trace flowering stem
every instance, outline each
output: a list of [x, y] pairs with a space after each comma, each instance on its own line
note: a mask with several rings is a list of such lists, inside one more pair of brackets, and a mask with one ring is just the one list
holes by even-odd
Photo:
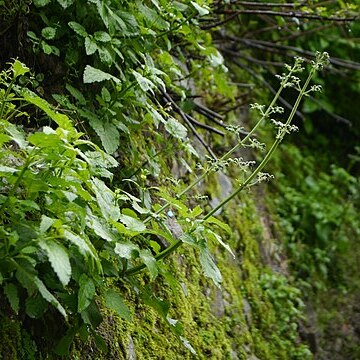
[[[208, 219], [212, 216], [240, 193], [244, 188], [248, 186], [251, 182], [267, 164], [278, 146], [282, 140], [297, 110], [309, 84], [317, 69], [321, 68], [322, 65], [320, 61], [323, 60], [328, 55], [324, 53], [319, 59], [319, 64], [315, 63], [308, 76], [303, 86], [300, 90], [297, 98], [290, 114], [287, 120], [284, 124], [274, 142], [262, 161], [252, 173], [234, 192], [227, 197], [219, 204], [203, 217], [203, 221]], [[224, 160], [245, 143], [255, 131], [264, 119], [268, 117], [281, 92], [289, 81], [292, 74], [292, 69], [281, 82], [281, 86], [266, 111], [254, 127], [245, 138], [221, 157], [220, 160]], [[172, 244], [164, 250], [155, 256], [155, 260], [158, 261], [167, 257], [183, 244], [182, 240], [178, 239]], [[181, 196], [191, 189], [211, 171], [212, 171], [214, 166], [211, 166], [209, 169], [185, 189], [179, 193], [177, 197]], [[146, 266], [142, 264], [126, 271], [124, 275], [134, 275], [142, 271]], [[168, 202], [155, 213], [159, 214], [171, 205]], [[145, 222], [150, 221], [150, 217], [145, 220]]]

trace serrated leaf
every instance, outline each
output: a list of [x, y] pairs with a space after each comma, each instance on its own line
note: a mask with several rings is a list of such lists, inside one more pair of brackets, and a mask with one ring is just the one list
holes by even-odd
[[75, 0], [57, 0], [60, 5], [65, 9], [74, 3]]
[[201, 6], [194, 1], [192, 1], [190, 2], [197, 11], [200, 16], [203, 16], [209, 14], [209, 10], [206, 8]]
[[90, 325], [92, 329], [94, 329], [98, 327], [102, 321], [102, 316], [100, 311], [95, 301], [92, 301], [89, 305], [85, 310], [81, 312], [81, 317], [85, 324], [86, 324]]
[[57, 275], [59, 279], [63, 286], [65, 286], [69, 283], [71, 276], [71, 268], [69, 256], [67, 251], [64, 247], [54, 240], [40, 240], [39, 245], [46, 253], [52, 268]]
[[200, 262], [202, 266], [203, 270], [205, 276], [212, 279], [215, 285], [219, 287], [222, 281], [222, 277], [220, 271], [216, 265], [205, 243], [204, 243], [199, 247], [200, 249]]
[[95, 263], [99, 271], [101, 271], [101, 264], [96, 251], [92, 244], [91, 243], [86, 237], [82, 237], [67, 230], [65, 230], [63, 234], [64, 234], [64, 237], [78, 247], [79, 251], [84, 257], [91, 256]]
[[8, 123], [6, 125], [6, 132], [10, 135], [11, 135], [12, 140], [22, 149], [26, 149], [28, 145], [28, 143], [25, 139], [24, 133], [17, 128], [14, 124]]
[[221, 236], [210, 230], [207, 230], [206, 232], [208, 236], [212, 237], [213, 238], [230, 253], [233, 257], [235, 260], [235, 255], [232, 250], [228, 244], [224, 243], [221, 237]]
[[180, 122], [175, 119], [171, 117], [166, 121], [165, 126], [165, 128], [169, 133], [175, 137], [180, 140], [185, 140], [187, 136], [187, 130]]
[[117, 242], [114, 250], [116, 254], [117, 254], [122, 258], [128, 259], [132, 259], [134, 257], [138, 257], [140, 251], [139, 247], [135, 244], [134, 244], [129, 241], [125, 242]]
[[46, 27], [42, 29], [41, 34], [45, 39], [49, 40], [53, 39], [56, 35], [56, 29], [52, 27]]
[[[91, 55], [95, 53], [98, 48], [97, 44], [94, 40], [89, 37], [86, 37], [85, 40], [84, 45], [85, 43], [85, 50], [87, 55]], [[84, 74], [84, 80], [85, 78], [85, 72]], [[85, 83], [85, 80], [84, 81]]]
[[86, 224], [89, 228], [93, 229], [95, 233], [103, 239], [107, 241], [114, 241], [118, 240], [110, 225], [106, 220], [97, 217], [89, 213], [86, 218]]
[[107, 32], [102, 31], [98, 31], [94, 33], [94, 36], [95, 40], [102, 42], [109, 42], [111, 41], [111, 37], [110, 36]]
[[130, 231], [139, 232], [145, 231], [146, 229], [146, 225], [140, 220], [128, 215], [122, 214], [120, 214], [119, 219]]
[[145, 92], [149, 91], [152, 93], [153, 93], [152, 89], [156, 86], [155, 85], [153, 82], [146, 78], [141, 75], [141, 74], [134, 70], [132, 70], [132, 72], [135, 78], [141, 89]]
[[120, 216], [120, 211], [119, 207], [116, 202], [114, 193], [107, 187], [103, 181], [95, 177], [91, 182], [93, 191], [94, 191], [98, 204], [102, 212], [103, 216], [107, 219], [111, 219], [115, 221], [119, 220]]
[[50, 303], [63, 315], [65, 319], [67, 319], [67, 315], [65, 310], [58, 300], [50, 293], [44, 284], [38, 277], [34, 276], [33, 281], [43, 298]]
[[4, 287], [4, 293], [6, 296], [11, 306], [11, 307], [16, 314], [18, 314], [19, 308], [19, 298], [17, 288], [15, 285], [10, 283], [11, 284], [6, 284]]
[[114, 124], [110, 123], [106, 123], [95, 116], [92, 116], [89, 120], [90, 125], [95, 131], [100, 138], [103, 146], [106, 152], [110, 154], [114, 153], [118, 148], [120, 144], [120, 135], [117, 129]]
[[131, 314], [128, 308], [124, 302], [120, 294], [114, 290], [110, 289], [104, 294], [105, 303], [108, 308], [115, 311], [120, 317], [128, 321], [131, 321]]
[[80, 24], [76, 22], [72, 21], [68, 23], [69, 27], [74, 30], [77, 34], [83, 37], [86, 37], [88, 35], [86, 29]]
[[149, 250], [145, 249], [140, 251], [140, 257], [146, 266], [149, 271], [151, 280], [153, 280], [157, 277], [158, 273], [158, 269], [156, 260]]
[[80, 313], [86, 309], [90, 304], [94, 297], [96, 293], [96, 290], [95, 285], [92, 279], [87, 276], [86, 274], [82, 274], [80, 277], [79, 281], [78, 302], [78, 312]]
[[39, 226], [40, 233], [44, 234], [53, 224], [55, 221], [55, 219], [50, 218], [44, 215], [41, 216], [40, 228]]
[[211, 223], [214, 224], [218, 226], [222, 229], [224, 230], [229, 234], [233, 233], [229, 225], [222, 221], [212, 216], [204, 221], [207, 223]]
[[46, 134], [42, 132], [36, 132], [28, 137], [29, 142], [34, 145], [40, 148], [53, 147], [57, 148], [64, 144], [57, 134]]
[[85, 105], [86, 103], [86, 101], [83, 95], [80, 91], [69, 84], [66, 84], [66, 88], [73, 97], [78, 101], [80, 105]]
[[89, 65], [86, 65], [83, 76], [83, 82], [85, 83], [89, 83], [100, 82], [108, 80], [113, 80], [115, 83], [120, 84], [120, 80], [114, 76], [99, 69], [97, 69]]
[[25, 74], [31, 70], [24, 64], [18, 60], [16, 59], [13, 64], [12, 66], [12, 70], [15, 78], [19, 76], [21, 76]]
[[34, 5], [37, 7], [42, 7], [48, 4], [51, 0], [33, 0]]
[[160, 16], [161, 12], [158, 12], [146, 6], [143, 2], [137, 1], [137, 6], [139, 10], [139, 13], [146, 19], [148, 24], [155, 28], [159, 30], [167, 30], [169, 27], [169, 23], [166, 21]]
[[45, 100], [36, 95], [35, 93], [27, 89], [22, 89], [21, 93], [25, 100], [39, 108], [43, 111], [59, 126], [71, 132], [75, 131], [71, 121], [65, 114], [58, 113], [58, 112], [53, 110], [51, 105]]
[[38, 294], [34, 297], [30, 297], [26, 299], [25, 304], [25, 309], [26, 313], [29, 317], [37, 319], [41, 317], [45, 313], [48, 308], [48, 302], [39, 294]]

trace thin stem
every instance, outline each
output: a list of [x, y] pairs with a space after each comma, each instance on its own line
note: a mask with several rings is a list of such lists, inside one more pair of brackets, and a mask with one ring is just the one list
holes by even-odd
[[[283, 136], [278, 136], [262, 161], [252, 174], [250, 175], [240, 187], [226, 198], [217, 206], [204, 216], [202, 220], [204, 221], [208, 219], [235, 197], [247, 186], [251, 183], [251, 182], [266, 165], [272, 156], [274, 152], [282, 140]], [[286, 79], [282, 81], [279, 89], [268, 108], [259, 121], [245, 138], [226, 153], [221, 159], [221, 160], [225, 159], [240, 146], [244, 144], [245, 142], [257, 128], [260, 124], [270, 113], [285, 85], [293, 72], [294, 71], [290, 71]], [[315, 69], [312, 68], [309, 75], [300, 91], [292, 110], [285, 124], [285, 129], [289, 126], [300, 104], [302, 98], [305, 94], [310, 81], [315, 73]], [[155, 260], [158, 261], [167, 257], [183, 244], [182, 240], [178, 239], [171, 245], [155, 256]], [[142, 271], [146, 266], [145, 264], [141, 264], [125, 272], [124, 275], [134, 275]], [[205, 177], [209, 170], [177, 195], [179, 197], [184, 194], [194, 186], [198, 182]], [[168, 202], [157, 211], [158, 214], [165, 210], [170, 204]], [[144, 221], [146, 222], [150, 221], [151, 217], [149, 217]]]
[[4, 96], [1, 107], [0, 114], [0, 119], [4, 118], [3, 117], [4, 110], [5, 108], [5, 103], [8, 101], [6, 101], [9, 95], [16, 80], [16, 79], [14, 76], [10, 83], [4, 95]]
[[[284, 88], [283, 82], [280, 87], [266, 111], [252, 129], [245, 137], [244, 139], [239, 142], [219, 159], [220, 162], [226, 160], [229, 156], [246, 143], [255, 132], [261, 124], [265, 118], [267, 118], [270, 112], [277, 101], [281, 93]], [[183, 190], [175, 196], [177, 200], [186, 193], [192, 189], [200, 182], [211, 172], [215, 169], [216, 163], [211, 166], [201, 175]], [[168, 208], [171, 204], [170, 202], [166, 202], [163, 206], [158, 209], [154, 214], [146, 218], [144, 221], [145, 224], [152, 220], [153, 215], [159, 215]], [[292, 72], [289, 72], [288, 77], [292, 76]]]

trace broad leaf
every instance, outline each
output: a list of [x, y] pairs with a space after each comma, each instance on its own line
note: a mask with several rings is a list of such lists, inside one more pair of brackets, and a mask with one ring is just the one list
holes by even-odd
[[149, 250], [145, 249], [140, 251], [140, 257], [146, 266], [149, 271], [151, 280], [153, 280], [157, 277], [158, 273], [158, 269], [156, 260]]
[[48, 290], [44, 284], [38, 277], [34, 276], [33, 281], [43, 298], [51, 304], [63, 315], [65, 319], [67, 319], [67, 315], [65, 310], [61, 304], [59, 302]]
[[93, 299], [96, 293], [95, 285], [94, 284], [93, 280], [86, 275], [87, 274], [82, 274], [80, 277], [79, 281], [78, 302], [78, 312], [80, 313], [88, 307]]
[[185, 139], [187, 135], [187, 129], [179, 122], [175, 119], [171, 117], [166, 121], [165, 125], [165, 129], [172, 135], [180, 140], [185, 140]]
[[215, 284], [216, 286], [220, 287], [220, 285], [222, 281], [222, 277], [220, 271], [216, 265], [209, 251], [209, 250], [204, 242], [200, 247], [200, 262], [202, 266], [204, 273], [205, 276], [211, 278]]
[[93, 191], [94, 191], [98, 204], [102, 212], [103, 216], [107, 219], [111, 219], [117, 221], [120, 217], [120, 211], [119, 207], [116, 203], [115, 197], [113, 192], [106, 186], [104, 182], [97, 178], [94, 178], [91, 182]]
[[135, 244], [134, 244], [129, 241], [125, 242], [120, 242], [116, 243], [115, 248], [114, 250], [116, 254], [118, 254], [121, 258], [130, 259], [134, 257], [138, 257], [140, 251], [139, 247]]
[[139, 232], [145, 231], [146, 229], [146, 225], [142, 221], [131, 216], [126, 215], [124, 214], [120, 214], [119, 219], [130, 231]]
[[83, 82], [85, 83], [89, 83], [100, 82], [108, 80], [113, 80], [115, 83], [120, 84], [120, 80], [114, 76], [99, 69], [97, 69], [89, 65], [86, 65], [83, 76]]
[[10, 283], [5, 285], [3, 290], [11, 306], [11, 307], [16, 314], [18, 314], [19, 308], [19, 298], [17, 288], [15, 285]]
[[64, 9], [68, 7], [73, 4], [75, 0], [57, 0], [58, 2]]
[[54, 270], [63, 286], [65, 286], [69, 283], [71, 275], [71, 268], [69, 256], [67, 251], [64, 247], [54, 240], [40, 240], [39, 245], [46, 253], [48, 257], [50, 263], [53, 269]]
[[104, 294], [105, 303], [108, 308], [114, 310], [119, 316], [128, 321], [131, 321], [131, 314], [128, 308], [124, 302], [120, 294], [114, 290], [110, 289]]
[[86, 29], [80, 24], [76, 22], [73, 21], [68, 23], [69, 27], [70, 27], [79, 35], [83, 37], [86, 37], [88, 35]]

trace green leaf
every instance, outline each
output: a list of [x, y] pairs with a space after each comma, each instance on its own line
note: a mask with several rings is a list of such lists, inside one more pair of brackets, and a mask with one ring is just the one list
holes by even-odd
[[81, 313], [81, 317], [84, 322], [85, 323], [91, 326], [92, 330], [98, 327], [102, 321], [102, 316], [97, 305], [95, 301], [92, 301], [86, 309]]
[[153, 280], [157, 277], [158, 273], [158, 269], [156, 260], [149, 250], [145, 249], [140, 251], [140, 258], [142, 259], [149, 271], [151, 280]]
[[59, 302], [48, 290], [44, 284], [38, 277], [34, 276], [33, 281], [43, 298], [50, 303], [63, 315], [65, 319], [67, 319], [67, 315], [65, 310], [61, 304]]
[[74, 3], [75, 0], [57, 0], [60, 5], [65, 9]]
[[208, 236], [212, 238], [225, 248], [233, 257], [235, 260], [235, 255], [228, 244], [224, 243], [221, 237], [221, 236], [214, 232], [208, 229], [207, 228], [206, 232]]
[[46, 27], [42, 29], [41, 33], [43, 37], [47, 40], [49, 40], [53, 39], [56, 35], [56, 29], [52, 27]]
[[39, 108], [47, 114], [51, 119], [57, 123], [57, 125], [73, 133], [75, 130], [70, 119], [64, 114], [59, 113], [53, 110], [51, 105], [45, 100], [36, 95], [35, 93], [27, 89], [22, 89], [21, 93], [25, 100]]
[[76, 22], [73, 21], [68, 23], [69, 27], [74, 30], [77, 34], [83, 37], [89, 36], [88, 35], [86, 29], [80, 24]]
[[128, 260], [139, 256], [140, 249], [139, 248], [136, 244], [134, 244], [129, 241], [125, 242], [117, 242], [114, 250], [116, 254], [117, 254], [122, 258], [128, 259]]
[[146, 229], [146, 225], [140, 220], [128, 215], [122, 214], [120, 214], [119, 219], [130, 231], [139, 232], [145, 231]]
[[30, 297], [26, 299], [25, 304], [26, 313], [29, 317], [37, 319], [44, 315], [44, 314], [48, 308], [48, 303], [39, 293], [34, 297]]
[[110, 36], [107, 32], [102, 31], [98, 31], [94, 33], [94, 36], [95, 40], [102, 42], [109, 42], [111, 41], [111, 37]]
[[134, 70], [132, 70], [132, 72], [135, 78], [141, 89], [145, 92], [149, 91], [149, 89], [151, 93], [153, 93], [152, 89], [156, 86], [155, 85], [153, 82], [146, 78], [141, 75], [141, 74]]
[[41, 41], [40, 44], [42, 49], [45, 54], [50, 55], [52, 52], [52, 47], [44, 41]]
[[15, 173], [16, 172], [20, 170], [13, 168], [6, 166], [4, 166], [0, 165], [0, 173], [11, 174]]
[[106, 123], [98, 118], [96, 115], [90, 115], [88, 118], [91, 126], [95, 131], [100, 138], [103, 146], [106, 152], [110, 154], [114, 153], [118, 148], [120, 144], [120, 135], [117, 129], [114, 124], [110, 123]]
[[33, 0], [34, 5], [37, 7], [42, 7], [48, 4], [48, 2], [49, 4], [51, 0]]
[[[86, 37], [85, 40], [85, 50], [87, 55], [91, 55], [95, 53], [98, 48], [98, 47], [96, 43], [92, 38], [88, 37]], [[85, 78], [85, 74], [84, 72], [84, 76]]]
[[233, 233], [229, 225], [222, 221], [212, 216], [205, 220], [206, 223], [211, 223], [216, 225], [227, 232], [229, 234]]
[[19, 149], [26, 149], [28, 145], [28, 143], [25, 139], [24, 133], [17, 128], [14, 124], [8, 123], [6, 125], [6, 132], [10, 135], [11, 135], [12, 140], [21, 148]]
[[54, 270], [63, 286], [65, 286], [69, 283], [71, 276], [71, 268], [69, 256], [66, 249], [64, 247], [54, 240], [40, 240], [39, 245], [47, 254], [50, 263], [53, 269]]
[[54, 351], [57, 355], [66, 356], [68, 355], [70, 351], [70, 347], [74, 339], [76, 332], [76, 331], [75, 327], [71, 327], [66, 333], [66, 335], [62, 337], [55, 347]]
[[200, 16], [203, 16], [209, 14], [209, 10], [206, 8], [201, 6], [194, 1], [192, 1], [190, 2], [197, 11]]
[[105, 303], [108, 308], [115, 311], [120, 317], [128, 321], [131, 321], [131, 314], [128, 308], [124, 302], [120, 294], [114, 290], [110, 288], [104, 295]]
[[116, 241], [117, 239], [116, 235], [112, 229], [111, 226], [108, 221], [105, 220], [97, 217], [90, 213], [86, 216], [86, 225], [90, 228], [94, 230], [95, 234], [99, 236], [103, 239], [107, 241]]
[[63, 143], [57, 134], [46, 134], [42, 132], [36, 132], [28, 137], [29, 142], [34, 145], [40, 148], [52, 147], [55, 148], [61, 147], [62, 144], [63, 146]]
[[73, 97], [78, 101], [80, 105], [86, 105], [86, 101], [83, 95], [80, 91], [69, 84], [66, 84], [66, 88]]
[[78, 302], [78, 312], [80, 313], [86, 309], [90, 304], [94, 297], [96, 293], [96, 289], [93, 280], [83, 273], [80, 277], [79, 281]]
[[212, 279], [216, 286], [220, 287], [220, 285], [222, 281], [222, 277], [220, 272], [213, 259], [205, 242], [204, 242], [199, 246], [200, 250], [200, 262], [202, 266], [204, 273], [205, 276]]
[[99, 69], [97, 69], [89, 65], [86, 65], [83, 76], [83, 82], [85, 83], [89, 83], [100, 82], [108, 80], [113, 80], [115, 83], [120, 84], [120, 80], [114, 76]]
[[48, 217], [44, 215], [41, 216], [41, 221], [39, 229], [40, 231], [40, 233], [44, 234], [53, 224], [56, 220]]
[[75, 234], [67, 230], [63, 231], [63, 236], [68, 240], [78, 247], [80, 253], [85, 257], [86, 257], [90, 255], [95, 262], [99, 271], [101, 271], [101, 264], [96, 251], [91, 242], [86, 238]]
[[16, 314], [18, 314], [19, 308], [19, 298], [17, 288], [15, 285], [10, 283], [11, 284], [6, 284], [4, 287], [4, 293], [6, 296], [11, 306], [11, 307]]
[[103, 181], [95, 177], [91, 182], [93, 191], [94, 191], [98, 204], [102, 212], [103, 216], [107, 219], [111, 219], [115, 221], [119, 220], [120, 216], [120, 211], [119, 207], [116, 203], [115, 196], [113, 192], [107, 187]]
[[175, 119], [171, 117], [166, 121], [165, 126], [165, 128], [169, 133], [175, 137], [180, 140], [185, 140], [187, 136], [187, 129], [179, 122]]
[[18, 60], [16, 59], [13, 64], [12, 66], [12, 70], [15, 78], [19, 76], [21, 76], [25, 74], [30, 71], [28, 67], [24, 64]]

